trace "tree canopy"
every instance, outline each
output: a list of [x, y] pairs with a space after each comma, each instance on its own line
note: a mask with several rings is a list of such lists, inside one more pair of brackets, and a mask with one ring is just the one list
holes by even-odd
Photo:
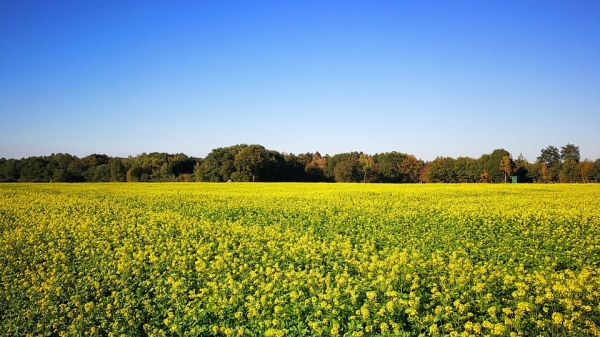
[[205, 158], [190, 157], [182, 153], [174, 154], [152, 152], [124, 158], [112, 157], [102, 154], [92, 154], [82, 158], [62, 153], [18, 159], [0, 158], [0, 181], [12, 182], [127, 182], [194, 181], [219, 182], [235, 181], [272, 182], [280, 181], [299, 182], [352, 182], [381, 183], [472, 183], [481, 182], [506, 183], [510, 176], [516, 176], [519, 182], [600, 182], [600, 158], [594, 161], [587, 159], [581, 160], [579, 147], [569, 143], [559, 149], [553, 145], [542, 150], [535, 163], [530, 163], [520, 154], [515, 161], [509, 152], [503, 149], [497, 149], [478, 158], [462, 157], [439, 157], [429, 163], [419, 159], [413, 155], [394, 151], [370, 155], [362, 152], [352, 152], [323, 156], [319, 152], [298, 154], [285, 153], [267, 149], [257, 144], [250, 145], [242, 144], [213, 149]]

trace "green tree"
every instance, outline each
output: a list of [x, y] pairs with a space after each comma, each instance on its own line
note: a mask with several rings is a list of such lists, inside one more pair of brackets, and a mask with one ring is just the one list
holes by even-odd
[[561, 148], [560, 157], [563, 161], [560, 171], [561, 181], [564, 182], [571, 182], [575, 181], [579, 179], [579, 175], [577, 173], [577, 166], [580, 160], [580, 154], [579, 147], [569, 143]]
[[568, 143], [568, 144], [561, 148], [560, 158], [564, 161], [574, 161], [575, 163], [579, 163], [580, 159], [580, 153], [579, 146], [576, 146], [573, 144]]
[[562, 176], [561, 182], [572, 182], [576, 179], [578, 178], [577, 170], [578, 162], [574, 160], [576, 159], [570, 158], [569, 158], [562, 163], [560, 173], [561, 178]]
[[109, 160], [110, 176], [110, 181], [113, 182], [125, 182], [126, 180], [126, 174], [127, 170], [121, 158], [112, 158]]
[[556, 147], [552, 146], [548, 146], [547, 148], [541, 150], [541, 153], [537, 160], [539, 163], [543, 163], [542, 162], [547, 164], [547, 166], [551, 166], [556, 164], [560, 162], [561, 158], [559, 151]]
[[479, 182], [491, 182], [491, 178], [488, 169], [488, 162], [490, 161], [491, 155], [489, 154], [482, 154], [476, 161], [476, 175]]
[[362, 180], [364, 173], [359, 162], [360, 153], [356, 152], [352, 152], [350, 153], [345, 153], [334, 155], [327, 160], [327, 165], [325, 171], [325, 176], [337, 182], [358, 182]]
[[454, 164], [455, 160], [450, 157], [439, 157], [431, 162], [428, 170], [426, 174], [426, 182], [437, 183], [442, 182], [449, 183], [456, 182], [456, 176], [454, 170]]
[[201, 171], [202, 173], [201, 181], [217, 182], [221, 181], [222, 182], [227, 181], [231, 178], [231, 174], [236, 171], [235, 162], [235, 157], [240, 151], [249, 145], [244, 144], [227, 147], [214, 149], [203, 159]]
[[294, 181], [299, 182], [304, 181], [308, 181], [307, 176], [305, 172], [305, 168], [310, 162], [313, 155], [309, 153], [306, 153], [298, 155], [294, 155], [293, 153], [285, 154], [283, 154], [284, 161], [281, 174], [283, 181]]
[[561, 168], [561, 156], [559, 151], [557, 147], [552, 146], [548, 146], [547, 148], [541, 150], [541, 153], [537, 160], [538, 163], [545, 163], [545, 170], [547, 170], [542, 180], [546, 182], [558, 181]]
[[[222, 164], [220, 156], [222, 153], [219, 151], [213, 150], [204, 160], [199, 169], [197, 170], [200, 175], [197, 179], [200, 179], [200, 181], [216, 182], [221, 181], [226, 181], [221, 174], [221, 166]], [[229, 173], [226, 178], [229, 179]]]
[[367, 176], [371, 174], [374, 170], [375, 166], [375, 163], [372, 156], [368, 155], [365, 154], [361, 152], [359, 155], [359, 157], [358, 161], [362, 168], [363, 174], [363, 182], [367, 182]]
[[468, 157], [458, 157], [454, 162], [454, 171], [456, 178], [456, 182], [467, 183], [473, 183], [478, 181], [480, 175], [478, 171], [478, 167], [477, 162], [475, 159]]
[[248, 180], [254, 182], [258, 180], [262, 169], [266, 168], [269, 164], [269, 159], [268, 152], [262, 145], [251, 145], [239, 151], [235, 158], [234, 164], [239, 177], [248, 177]]
[[109, 158], [107, 155], [103, 154], [94, 154], [81, 158], [81, 160], [82, 164], [86, 167], [91, 167], [106, 164], [109, 162]]
[[527, 171], [526, 175], [527, 181], [532, 182], [540, 182], [541, 176], [541, 164], [539, 163], [531, 163], [526, 167]]
[[126, 174], [126, 178], [127, 182], [146, 182], [150, 180], [151, 171], [149, 167], [134, 166], [127, 170]]
[[111, 177], [110, 165], [106, 164], [102, 164], [95, 167], [94, 174], [91, 181], [96, 182], [109, 182]]
[[600, 158], [595, 160], [588, 174], [589, 179], [595, 182], [600, 182]]
[[402, 178], [402, 182], [409, 183], [415, 183], [419, 181], [420, 172], [424, 165], [423, 161], [419, 160], [413, 155], [406, 155], [403, 160], [398, 167], [398, 171]]
[[404, 181], [403, 172], [399, 171], [402, 164], [406, 158], [405, 154], [394, 151], [392, 152], [377, 154], [373, 157], [377, 165], [377, 173], [381, 182], [390, 183], [398, 183]]
[[48, 178], [49, 181], [64, 182], [74, 181], [75, 177], [74, 176], [76, 172], [70, 172], [75, 166], [71, 166], [73, 162], [78, 158], [67, 153], [56, 153], [58, 154], [53, 154], [48, 157], [48, 163], [45, 174]]
[[240, 182], [249, 182], [251, 178], [252, 177], [245, 172], [241, 172], [237, 171], [235, 172], [234, 172], [230, 175], [230, 179], [231, 181]]
[[170, 173], [176, 177], [179, 177], [180, 175], [193, 173], [195, 165], [198, 161], [196, 158], [190, 157], [182, 153], [177, 153], [179, 154], [169, 155], [167, 159], [167, 164], [170, 169]]
[[519, 182], [532, 182], [533, 180], [530, 176], [530, 172], [532, 169], [532, 164], [531, 164], [526, 160], [522, 154], [519, 154], [518, 158], [514, 161], [514, 173], [517, 178]]
[[44, 172], [47, 162], [43, 157], [27, 157], [29, 158], [22, 159], [20, 163], [20, 171], [19, 173], [21, 181], [25, 181], [36, 182], [43, 181]]
[[500, 165], [502, 161], [503, 157], [508, 156], [510, 157], [510, 153], [503, 149], [496, 149], [491, 153], [486, 161], [481, 164], [483, 164], [482, 171], [486, 171], [489, 175], [491, 181], [495, 183], [501, 183], [504, 179], [505, 173], [500, 169]]
[[283, 154], [277, 151], [271, 150], [267, 150], [268, 163], [263, 167], [259, 173], [261, 177], [262, 181], [269, 181], [273, 182], [278, 181], [287, 181], [287, 175], [289, 171], [287, 167], [287, 162]]
[[336, 182], [357, 182], [360, 178], [360, 164], [356, 162], [352, 161], [344, 160], [346, 161], [341, 161], [337, 163], [334, 169], [334, 178]]
[[80, 159], [81, 169], [82, 173], [81, 174], [85, 182], [98, 181], [94, 179], [104, 179], [99, 177], [103, 176], [103, 172], [99, 172], [96, 176], [96, 171], [99, 167], [103, 165], [107, 165], [109, 161], [109, 156], [102, 154], [94, 154], [86, 156]]
[[5, 159], [2, 165], [0, 165], [0, 180], [7, 181], [16, 181], [20, 178], [19, 171], [20, 170], [19, 165], [19, 160], [15, 159]]
[[412, 183], [420, 181], [421, 171], [426, 164], [422, 161], [417, 159], [414, 155], [410, 155], [393, 151], [392, 152], [377, 154], [373, 156], [375, 164], [375, 168], [379, 181], [389, 183]]
[[82, 160], [75, 156], [74, 155], [73, 160], [68, 166], [67, 169], [69, 176], [70, 181], [73, 182], [84, 182], [85, 180], [83, 176], [83, 174], [87, 168], [85, 165], [85, 163], [81, 161]]

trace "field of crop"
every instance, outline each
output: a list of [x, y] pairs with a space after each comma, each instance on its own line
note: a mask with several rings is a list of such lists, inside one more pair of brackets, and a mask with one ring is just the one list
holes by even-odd
[[245, 184], [166, 183], [160, 184], [0, 184], [0, 336], [299, 336], [367, 336], [374, 335], [427, 336], [600, 336], [600, 185], [389, 185], [367, 184]]

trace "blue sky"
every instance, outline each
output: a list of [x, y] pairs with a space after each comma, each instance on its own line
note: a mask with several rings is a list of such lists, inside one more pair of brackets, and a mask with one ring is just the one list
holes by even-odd
[[119, 157], [157, 151], [203, 157], [214, 148], [240, 144], [260, 144], [270, 149], [296, 154], [317, 151], [326, 155], [358, 150], [371, 154], [392, 151], [406, 152], [428, 161], [438, 156], [479, 156], [501, 147], [534, 162], [542, 148], [572, 143], [580, 147], [582, 158], [600, 159], [600, 1], [109, 1], [3, 1], [0, 5], [0, 157], [15, 158], [63, 152], [83, 156], [97, 152]]

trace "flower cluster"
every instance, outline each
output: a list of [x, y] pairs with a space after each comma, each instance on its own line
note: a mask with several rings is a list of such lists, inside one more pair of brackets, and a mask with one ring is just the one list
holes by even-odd
[[96, 184], [84, 185], [50, 184], [0, 184], [0, 336], [368, 336], [372, 335], [415, 336], [600, 336], [600, 185], [404, 185], [257, 184]]

